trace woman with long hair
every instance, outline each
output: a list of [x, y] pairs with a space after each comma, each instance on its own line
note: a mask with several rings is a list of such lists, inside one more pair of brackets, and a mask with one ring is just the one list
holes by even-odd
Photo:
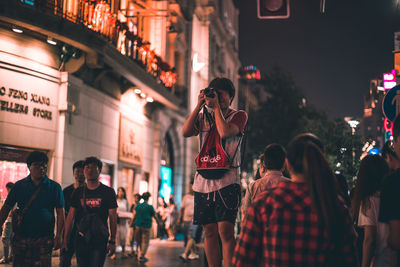
[[[128, 223], [131, 217], [131, 213], [129, 211], [129, 206], [128, 202], [126, 198], [126, 192], [124, 188], [123, 187], [119, 187], [117, 191], [117, 202], [118, 206], [117, 211], [117, 239], [116, 239], [118, 247], [120, 245], [122, 250], [121, 255], [122, 257], [126, 257], [125, 249], [126, 243], [126, 238], [128, 234]], [[110, 256], [111, 260], [116, 258], [116, 254], [115, 253]]]
[[364, 237], [362, 249], [362, 267], [373, 266], [395, 266], [397, 257], [396, 252], [390, 248], [388, 244], [389, 228], [388, 223], [378, 222], [380, 201], [380, 192], [383, 179], [389, 172], [389, 167], [384, 158], [378, 155], [368, 155], [361, 161], [357, 178], [353, 200], [353, 212], [354, 218], [358, 218], [358, 226], [364, 228]]
[[289, 143], [287, 151], [287, 167], [292, 181], [284, 181], [265, 192], [250, 206], [243, 230], [236, 246], [233, 262], [236, 266], [358, 266], [355, 245], [356, 239], [350, 215], [339, 192], [336, 179], [322, 150], [322, 144], [316, 136], [311, 134], [302, 134], [297, 136]]

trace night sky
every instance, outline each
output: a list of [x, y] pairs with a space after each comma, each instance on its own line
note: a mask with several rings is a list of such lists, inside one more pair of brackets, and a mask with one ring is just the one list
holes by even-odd
[[240, 0], [239, 5], [240, 14], [239, 37], [239, 56], [243, 65], [256, 65], [262, 73], [269, 71], [272, 66], [276, 64], [292, 74], [297, 85], [302, 88], [310, 103], [314, 104], [317, 108], [326, 110], [332, 118], [348, 116], [362, 117], [363, 108], [363, 96], [369, 91], [369, 80], [378, 77], [382, 78], [382, 72], [390, 72], [394, 65], [394, 32], [400, 29], [400, 6], [396, 13], [394, 6], [394, 0], [326, 0], [326, 14], [321, 14], [319, 10], [319, 0], [291, 0], [291, 18], [284, 20], [263, 20], [257, 18], [257, 0]]

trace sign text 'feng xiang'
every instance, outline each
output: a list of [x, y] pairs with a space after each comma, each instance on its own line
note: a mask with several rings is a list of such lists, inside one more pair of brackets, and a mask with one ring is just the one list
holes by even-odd
[[[4, 86], [0, 88], [0, 96], [4, 96], [9, 98], [9, 100], [0, 100], [0, 111], [4, 111], [16, 113], [27, 114], [29, 113], [29, 104], [32, 103], [39, 104], [45, 106], [50, 106], [50, 98], [48, 97], [32, 93], [28, 94], [26, 91], [9, 88], [8, 87], [8, 91]], [[52, 120], [52, 112], [46, 109], [34, 107], [32, 110], [32, 114], [34, 117], [38, 117], [43, 119]], [[14, 100], [21, 100], [26, 102], [23, 104], [14, 102]]]

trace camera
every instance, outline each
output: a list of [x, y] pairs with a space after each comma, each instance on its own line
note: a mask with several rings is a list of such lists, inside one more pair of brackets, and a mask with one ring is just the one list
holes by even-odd
[[205, 88], [203, 92], [206, 97], [210, 98], [214, 98], [216, 94], [216, 90], [213, 88], [208, 87], [206, 88]]

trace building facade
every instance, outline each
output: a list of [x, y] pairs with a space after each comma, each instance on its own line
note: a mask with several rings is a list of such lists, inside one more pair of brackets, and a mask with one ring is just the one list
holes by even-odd
[[[101, 176], [102, 182], [115, 188], [122, 186], [127, 190], [128, 199], [131, 204], [133, 194], [148, 191], [154, 196], [163, 195], [167, 200], [172, 193], [179, 204], [194, 168], [195, 146], [196, 140], [183, 140], [180, 131], [200, 89], [216, 76], [227, 76], [237, 82], [236, 74], [240, 66], [237, 48], [237, 27], [238, 11], [232, 1], [135, 1], [119, 0], [97, 1], [71, 0], [13, 0], [0, 2], [0, 124], [0, 183], [1, 197], [5, 198], [5, 184], [9, 181], [15, 181], [27, 175], [28, 171], [24, 163], [27, 153], [33, 150], [43, 150], [50, 158], [48, 175], [65, 187], [73, 182], [72, 163], [88, 156], [98, 156], [104, 164]], [[224, 68], [214, 67], [216, 58]], [[220, 18], [221, 10], [229, 12]]]

